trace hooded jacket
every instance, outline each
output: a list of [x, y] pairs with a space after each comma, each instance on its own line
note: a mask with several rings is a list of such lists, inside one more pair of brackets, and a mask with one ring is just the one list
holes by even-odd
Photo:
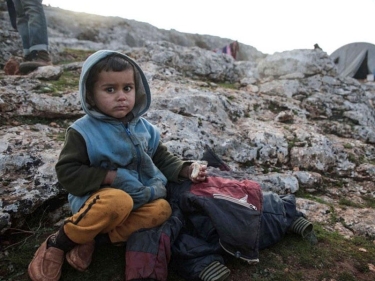
[[[107, 50], [103, 50], [95, 53], [86, 60], [83, 65], [79, 83], [79, 93], [82, 107], [86, 115], [76, 121], [68, 128], [65, 143], [56, 166], [57, 175], [60, 183], [70, 192], [68, 197], [73, 213], [77, 212], [92, 193], [102, 187], [101, 183], [109, 170], [117, 170], [117, 175], [111, 186], [123, 190], [133, 197], [134, 209], [156, 199], [165, 197], [166, 193], [165, 186], [168, 179], [177, 180], [179, 172], [185, 163], [169, 153], [160, 141], [160, 134], [156, 127], [141, 116], [149, 109], [151, 102], [151, 95], [148, 83], [143, 72], [135, 61], [123, 54]], [[127, 116], [126, 121], [122, 121], [104, 114], [90, 107], [86, 101], [86, 81], [91, 68], [100, 60], [111, 54], [118, 54], [128, 61], [133, 65], [135, 79], [136, 95], [134, 108]]]

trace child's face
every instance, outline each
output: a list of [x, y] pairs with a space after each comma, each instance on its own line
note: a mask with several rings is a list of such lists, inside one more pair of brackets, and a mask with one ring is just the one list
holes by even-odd
[[118, 119], [124, 118], [133, 109], [135, 102], [135, 96], [136, 88], [135, 90], [134, 71], [131, 69], [119, 72], [109, 71], [103, 71], [99, 73], [97, 81], [94, 85], [92, 96], [94, 104], [102, 113]]

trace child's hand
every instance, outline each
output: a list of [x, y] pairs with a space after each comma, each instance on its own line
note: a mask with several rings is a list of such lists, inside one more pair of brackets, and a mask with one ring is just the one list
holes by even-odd
[[207, 177], [207, 162], [205, 161], [199, 161], [192, 163], [189, 167], [189, 179], [194, 183], [205, 181]]

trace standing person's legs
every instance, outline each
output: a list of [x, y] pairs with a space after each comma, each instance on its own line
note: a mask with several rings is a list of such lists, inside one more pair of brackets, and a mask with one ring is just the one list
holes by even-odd
[[16, 12], [17, 22], [17, 29], [22, 41], [23, 49], [23, 55], [26, 56], [30, 53], [30, 41], [29, 36], [28, 15], [24, 12], [23, 2], [20, 0], [13, 0]]
[[21, 0], [23, 4], [23, 8], [24, 12], [28, 17], [28, 26], [29, 38], [30, 52], [37, 50], [37, 51], [41, 50], [48, 51], [48, 43], [47, 24], [45, 15], [42, 3], [42, 0]]
[[[17, 22], [17, 24], [22, 24], [19, 30], [22, 38], [24, 49], [24, 62], [21, 63], [19, 67], [19, 72], [22, 74], [26, 74], [33, 71], [39, 67], [51, 65], [52, 63], [50, 55], [48, 51], [48, 43], [47, 24], [43, 7], [42, 0], [14, 0], [18, 2], [17, 6], [22, 7], [21, 13], [19, 16], [16, 8], [17, 17], [22, 16]], [[23, 22], [27, 20], [26, 24]]]

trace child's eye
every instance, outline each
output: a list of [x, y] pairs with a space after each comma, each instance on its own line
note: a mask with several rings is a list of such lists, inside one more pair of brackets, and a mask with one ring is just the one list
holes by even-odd
[[125, 92], [128, 92], [132, 90], [132, 87], [130, 86], [125, 86], [124, 89]]
[[109, 93], [113, 93], [114, 92], [114, 88], [113, 87], [109, 87], [104, 90]]

